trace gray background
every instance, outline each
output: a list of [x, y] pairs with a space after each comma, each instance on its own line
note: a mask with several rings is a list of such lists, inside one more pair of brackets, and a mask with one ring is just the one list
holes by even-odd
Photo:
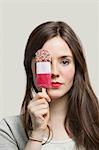
[[27, 0], [2, 0], [0, 3], [0, 119], [6, 116], [19, 114], [25, 91], [26, 78], [25, 75], [23, 64], [24, 51], [27, 40], [29, 35], [34, 28], [41, 23], [51, 20], [61, 20], [67, 22], [74, 30], [80, 38], [83, 44], [87, 61], [90, 78], [92, 86], [97, 96], [99, 97], [99, 77], [98, 79], [99, 73], [99, 58], [98, 60], [99, 54], [99, 46], [98, 42], [99, 38], [99, 24], [98, 13], [99, 15], [98, 9], [99, 4], [98, 0], [67, 0], [69, 1], [63, 0]]

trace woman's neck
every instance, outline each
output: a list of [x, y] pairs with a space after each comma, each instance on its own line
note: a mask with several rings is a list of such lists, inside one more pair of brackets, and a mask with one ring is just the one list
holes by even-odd
[[57, 120], [64, 120], [67, 112], [67, 100], [66, 96], [60, 99], [55, 99], [51, 101], [50, 106], [50, 121]]
[[64, 122], [67, 111], [67, 104], [66, 99], [67, 101], [66, 96], [64, 99], [64, 97], [60, 99], [55, 99], [51, 101], [50, 106], [50, 118], [49, 123], [50, 123], [52, 128], [56, 128], [57, 125], [57, 129], [58, 128], [62, 127], [60, 128], [64, 127]]
[[53, 138], [58, 140], [62, 140], [67, 138], [67, 139], [69, 138], [64, 127], [64, 121], [66, 116], [67, 110], [67, 99], [65, 95], [65, 98], [58, 99], [56, 100], [52, 100], [50, 104], [50, 116], [49, 125], [52, 129], [54, 138], [53, 136]]

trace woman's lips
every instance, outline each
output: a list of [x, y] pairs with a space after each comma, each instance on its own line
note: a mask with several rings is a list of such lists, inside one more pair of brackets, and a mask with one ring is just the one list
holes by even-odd
[[62, 84], [63, 83], [56, 82], [52, 82], [52, 87], [55, 88], [59, 88]]

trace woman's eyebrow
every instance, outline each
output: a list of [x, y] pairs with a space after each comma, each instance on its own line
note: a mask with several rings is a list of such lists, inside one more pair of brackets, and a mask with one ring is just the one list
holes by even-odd
[[73, 58], [73, 56], [69, 55], [64, 55], [62, 56], [59, 57], [63, 59], [66, 58]]

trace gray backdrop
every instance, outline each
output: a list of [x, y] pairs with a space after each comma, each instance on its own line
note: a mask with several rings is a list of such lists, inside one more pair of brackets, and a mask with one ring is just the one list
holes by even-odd
[[26, 78], [25, 75], [23, 64], [24, 51], [27, 40], [29, 35], [34, 28], [41, 23], [51, 20], [61, 20], [67, 22], [74, 30], [80, 38], [83, 44], [85, 51], [86, 58], [87, 60], [89, 73], [92, 86], [97, 96], [99, 97], [99, 77], [98, 79], [99, 73], [99, 54], [98, 50], [99, 46], [98, 42], [99, 38], [99, 29], [98, 25], [99, 25], [98, 13], [99, 4], [98, 0], [67, 0], [69, 1], [63, 0], [26, 0], [2, 0], [0, 3], [0, 119], [6, 116], [19, 114], [25, 91]]

